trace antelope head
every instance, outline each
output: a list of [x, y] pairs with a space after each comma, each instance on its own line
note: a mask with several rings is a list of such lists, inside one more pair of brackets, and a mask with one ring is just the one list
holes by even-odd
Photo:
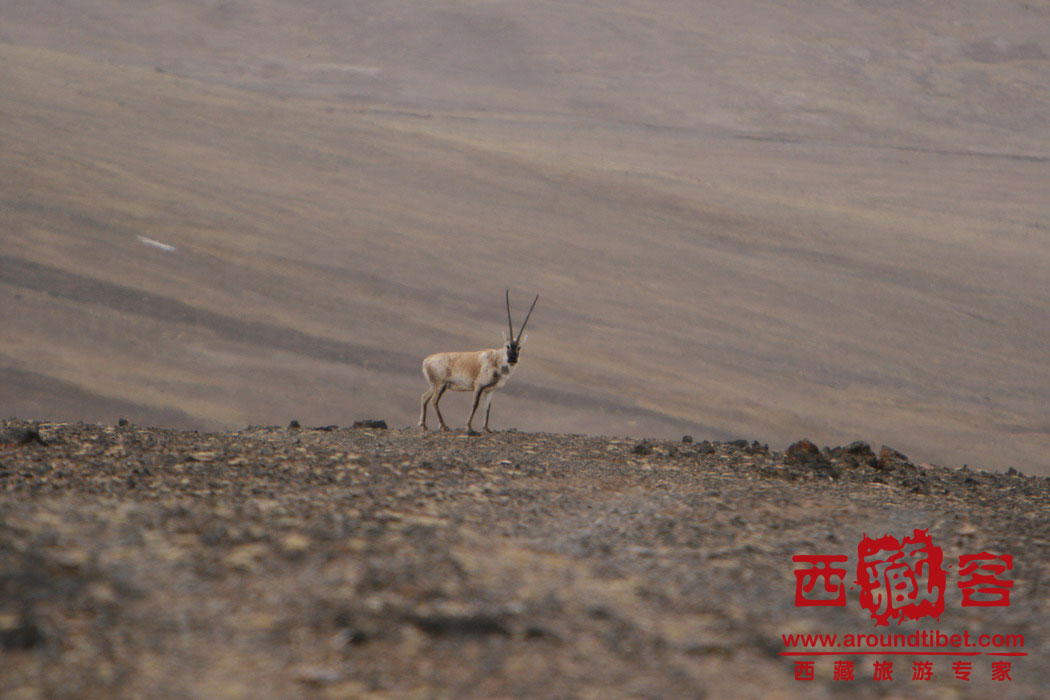
[[509, 288], [506, 292], [506, 304], [508, 319], [508, 327], [509, 335], [504, 332], [505, 346], [505, 350], [508, 364], [512, 366], [516, 365], [521, 346], [527, 337], [523, 333], [525, 327], [538, 300], [538, 293], [536, 296], [525, 318], [518, 331], [517, 335], [515, 335], [512, 322], [509, 300]]

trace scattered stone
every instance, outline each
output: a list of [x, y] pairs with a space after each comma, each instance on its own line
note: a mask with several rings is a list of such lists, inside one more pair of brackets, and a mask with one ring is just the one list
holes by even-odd
[[909, 489], [913, 493], [921, 495], [931, 495], [931, 490], [928, 480], [925, 476], [921, 474], [915, 477], [903, 480], [902, 487]]
[[351, 627], [345, 627], [338, 632], [334, 641], [337, 647], [358, 646], [367, 643], [370, 639], [371, 635], [364, 630]]
[[39, 626], [31, 619], [19, 616], [0, 615], [0, 649], [9, 650], [26, 650], [34, 648], [45, 641], [45, 635]]
[[769, 448], [767, 444], [762, 444], [755, 440], [750, 445], [748, 448], [748, 452], [751, 454], [769, 454]]
[[299, 421], [295, 419], [292, 419], [288, 425], [288, 429], [293, 429], [293, 430], [302, 428], [301, 427], [301, 425]]
[[631, 451], [633, 454], [642, 455], [648, 455], [652, 454], [653, 450], [651, 444], [644, 440], [634, 445]]
[[386, 421], [382, 420], [367, 419], [365, 420], [358, 420], [353, 423], [353, 428], [378, 429], [388, 429]]
[[785, 455], [790, 461], [797, 463], [805, 463], [824, 459], [820, 450], [814, 443], [807, 439], [803, 439], [794, 443], [787, 448]]
[[795, 465], [820, 471], [836, 478], [839, 474], [838, 468], [834, 467], [826, 455], [811, 441], [806, 438], [790, 445], [785, 453], [785, 461], [790, 465]]
[[[219, 659], [201, 668], [250, 689], [254, 654], [290, 659], [278, 681], [307, 696], [362, 697], [375, 690], [421, 689], [436, 696], [452, 696], [477, 684], [476, 665], [444, 663], [464, 654], [509, 674], [483, 686], [491, 696], [506, 696], [523, 687], [553, 697], [571, 684], [561, 664], [570, 664], [572, 686], [608, 696], [608, 667], [588, 663], [592, 655], [623, 660], [623, 676], [653, 678], [653, 697], [687, 697], [697, 689], [692, 675], [667, 675], [650, 665], [670, 648], [698, 654], [737, 653], [754, 639], [755, 614], [771, 629], [794, 632], [799, 623], [784, 589], [785, 553], [850, 551], [866, 527], [901, 537], [915, 527], [929, 528], [937, 545], [964, 552], [1000, 549], [1038, 552], [1050, 538], [1050, 525], [1036, 516], [1050, 504], [1050, 480], [932, 466], [877, 471], [878, 453], [860, 442], [824, 451], [809, 441], [768, 452], [755, 441], [731, 447], [721, 442], [502, 433], [487, 439], [436, 439], [415, 429], [323, 431], [272, 426], [204, 433], [136, 427], [8, 420], [0, 428], [33, 427], [48, 438], [49, 447], [0, 447], [0, 631], [4, 671], [38, 696], [72, 696], [86, 684], [123, 693], [134, 686], [109, 686], [116, 677], [133, 678], [151, 663], [171, 632], [139, 612], [163, 607], [188, 647], [198, 645]], [[682, 646], [674, 621], [692, 602], [698, 584], [730, 612], [717, 621], [728, 647]], [[1026, 591], [1047, 580], [1049, 564], [1036, 556], [1012, 574]], [[781, 658], [774, 653], [757, 655], [748, 675], [782, 682]], [[186, 677], [186, 694], [206, 696], [215, 689]], [[1040, 697], [1035, 685], [1017, 676], [1018, 696]], [[214, 642], [250, 633], [250, 649]], [[1029, 632], [1045, 622], [1037, 611], [1014, 632]], [[165, 688], [147, 684], [143, 695], [164, 695]], [[550, 682], [529, 669], [552, 668]], [[710, 695], [733, 696], [723, 685]]]
[[882, 471], [890, 471], [902, 469], [916, 469], [915, 465], [911, 463], [905, 455], [887, 446], [883, 446], [880, 451], [875, 467]]
[[832, 460], [847, 468], [870, 467], [877, 467], [878, 459], [868, 443], [861, 441], [855, 441], [844, 447], [835, 447], [830, 450], [829, 455]]
[[525, 628], [524, 633], [525, 640], [543, 640], [560, 641], [561, 637], [555, 632], [549, 628], [538, 625], [532, 625]]
[[729, 446], [734, 447], [740, 449], [744, 449], [748, 447], [748, 442], [743, 439], [737, 439], [727, 443]]
[[683, 443], [690, 444], [694, 441], [692, 436], [687, 434], [688, 435], [683, 435], [682, 440], [681, 440]]
[[118, 421], [118, 426], [120, 427], [124, 427], [128, 426], [129, 422], [126, 418], [119, 418]]
[[36, 443], [44, 445], [48, 444], [41, 437], [39, 432], [35, 428], [27, 427], [11, 427], [0, 432], [0, 444], [11, 445], [24, 445]]
[[438, 614], [410, 616], [409, 621], [425, 633], [433, 637], [450, 636], [462, 637], [499, 636], [511, 636], [501, 620], [491, 615], [480, 613], [471, 614], [453, 615]]

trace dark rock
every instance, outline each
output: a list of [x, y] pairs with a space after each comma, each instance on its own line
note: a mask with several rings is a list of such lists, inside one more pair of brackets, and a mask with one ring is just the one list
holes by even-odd
[[859, 440], [851, 443], [844, 448], [845, 452], [852, 455], [861, 455], [874, 454], [869, 444]]
[[738, 439], [727, 443], [729, 446], [741, 449], [747, 448], [748, 444], [746, 440], [742, 439]]
[[752, 454], [769, 454], [769, 449], [768, 445], [759, 443], [757, 440], [752, 442], [748, 448], [748, 452]]
[[790, 465], [796, 465], [820, 471], [836, 478], [840, 472], [834, 467], [825, 454], [811, 441], [807, 439], [803, 439], [789, 446], [785, 453], [785, 462]]
[[709, 441], [705, 440], [699, 444], [698, 450], [699, 454], [703, 455], [708, 454], [712, 454], [716, 452], [716, 447]]
[[877, 457], [868, 443], [861, 441], [855, 441], [844, 447], [836, 447], [830, 450], [829, 455], [832, 460], [848, 468], [869, 467], [876, 467], [878, 462]]
[[912, 493], [923, 495], [930, 495], [931, 491], [928, 481], [924, 479], [909, 480], [905, 485], [905, 487], [910, 487]]
[[684, 443], [689, 444], [693, 443], [693, 437], [690, 435], [683, 435], [682, 440], [680, 440]]
[[425, 633], [431, 636], [477, 637], [494, 635], [503, 636], [510, 636], [509, 632], [502, 622], [496, 617], [481, 613], [476, 614], [452, 615], [437, 614], [412, 616], [408, 620]]
[[127, 419], [125, 418], [119, 418], [118, 421], [118, 426], [121, 427], [126, 427], [129, 423]]
[[0, 432], [0, 444], [13, 445], [25, 445], [34, 443], [41, 444], [46, 444], [36, 429], [28, 427], [11, 427]]
[[537, 625], [525, 627], [524, 634], [525, 639], [530, 640], [543, 640], [560, 641], [561, 639], [559, 635], [551, 629]]
[[23, 617], [17, 624], [8, 628], [0, 627], [0, 649], [11, 650], [26, 650], [37, 646], [46, 640], [42, 630], [33, 620]]
[[353, 428], [385, 429], [388, 428], [386, 421], [382, 420], [367, 419], [365, 420], [358, 420], [353, 423]]
[[814, 443], [807, 439], [803, 439], [794, 443], [787, 448], [785, 455], [788, 460], [796, 463], [800, 463], [825, 459], [820, 450]]
[[301, 428], [301, 425], [299, 421], [295, 419], [294, 419], [292, 420], [291, 420], [288, 426], [289, 429], [297, 429]]
[[653, 450], [651, 445], [647, 441], [643, 441], [636, 444], [632, 449], [632, 454], [643, 455], [648, 455], [652, 454]]
[[351, 646], [360, 646], [370, 641], [371, 635], [367, 632], [361, 629], [351, 627], [347, 627], [342, 631], [340, 636], [345, 644]]
[[880, 470], [885, 471], [890, 471], [904, 469], [916, 469], [915, 465], [911, 463], [905, 455], [887, 446], [883, 446], [880, 451], [875, 467]]
[[611, 619], [612, 615], [611, 611], [606, 606], [598, 604], [592, 604], [587, 606], [586, 613], [591, 617], [595, 619]]

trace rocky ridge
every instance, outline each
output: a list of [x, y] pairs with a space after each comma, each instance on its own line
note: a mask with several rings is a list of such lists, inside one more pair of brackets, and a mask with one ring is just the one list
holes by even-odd
[[[794, 607], [793, 554], [855, 553], [859, 537], [927, 529], [949, 562], [960, 553], [995, 550], [1015, 555], [1013, 605], [991, 611], [960, 608], [956, 589], [937, 628], [1025, 634], [1029, 657], [1015, 660], [1011, 697], [1037, 697], [1046, 684], [1048, 603], [1044, 584], [1050, 574], [1050, 479], [914, 464], [899, 452], [862, 443], [823, 449], [804, 439], [781, 453], [755, 441], [663, 441], [508, 432], [478, 436], [363, 427], [255, 427], [214, 434], [119, 426], [10, 421], [0, 423], [0, 693], [6, 697], [766, 697], [826, 697], [843, 692], [826, 673], [807, 685], [794, 680], [782, 633], [874, 629], [851, 590], [849, 606], [836, 610]], [[945, 668], [930, 682], [893, 681], [892, 691], [915, 697], [982, 697], [1002, 686], [980, 672], [968, 684], [953, 680]], [[859, 697], [882, 695], [887, 686], [859, 678], [849, 691]]]

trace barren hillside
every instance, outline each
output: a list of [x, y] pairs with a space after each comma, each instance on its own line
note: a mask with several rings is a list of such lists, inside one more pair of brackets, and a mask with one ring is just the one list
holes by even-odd
[[[512, 432], [483, 435], [366, 429], [254, 427], [232, 433], [198, 433], [120, 426], [0, 421], [0, 696], [15, 698], [721, 698], [1042, 698], [1050, 681], [1047, 665], [1050, 479], [1016, 474], [994, 474], [916, 465], [897, 452], [861, 443], [822, 452], [794, 446], [787, 455], [752, 441], [724, 443], [618, 439]], [[941, 615], [876, 628], [860, 597], [858, 545], [864, 537], [906, 537], [927, 530], [947, 570]], [[844, 555], [849, 558], [844, 605], [796, 607], [796, 555]], [[992, 577], [996, 591], [1009, 582], [1009, 606], [965, 607], [961, 585], [971, 580], [958, 557], [985, 552], [1012, 557], [1010, 570]], [[843, 644], [810, 644], [805, 651], [833, 651], [833, 656], [792, 656], [785, 634], [911, 635], [930, 634], [927, 643], [860, 654]], [[923, 582], [934, 560], [914, 553], [906, 561]], [[972, 647], [938, 645], [935, 635], [971, 635]], [[833, 680], [834, 662], [853, 661], [854, 681]], [[814, 681], [795, 680], [795, 661], [814, 661]], [[894, 663], [891, 681], [873, 678], [874, 663]], [[929, 680], [914, 679], [913, 662], [931, 663]], [[969, 681], [955, 676], [955, 661], [971, 663]], [[1011, 641], [1009, 645], [979, 646], [980, 635]], [[1008, 663], [1010, 680], [994, 680], [996, 664]]]
[[[540, 292], [520, 371], [494, 401], [493, 422], [530, 430], [724, 439], [750, 434], [781, 448], [803, 433], [822, 443], [844, 444], [858, 437], [895, 444], [919, 460], [1048, 473], [1050, 374], [1045, 363], [1050, 162], [1048, 3], [690, 2], [639, 0], [626, 3], [324, 2], [44, 2], [0, 2], [0, 324], [0, 414], [56, 420], [116, 421], [215, 429], [300, 419], [311, 424], [347, 423], [354, 416], [379, 414], [398, 426], [414, 424], [423, 383], [417, 363], [426, 353], [498, 344], [505, 287], [521, 305]], [[450, 398], [448, 415], [465, 419], [463, 397]]]

